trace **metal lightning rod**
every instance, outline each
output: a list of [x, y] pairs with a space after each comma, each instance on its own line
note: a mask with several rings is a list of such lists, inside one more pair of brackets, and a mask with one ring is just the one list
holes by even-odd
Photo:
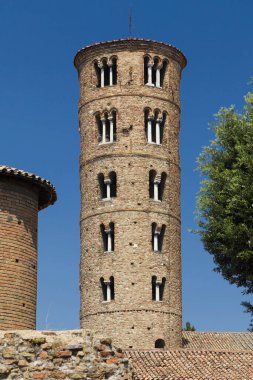
[[132, 7], [130, 7], [129, 14], [129, 37], [133, 36], [132, 35]]

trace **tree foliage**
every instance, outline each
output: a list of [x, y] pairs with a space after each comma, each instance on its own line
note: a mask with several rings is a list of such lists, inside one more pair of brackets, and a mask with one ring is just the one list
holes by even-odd
[[215, 270], [221, 273], [225, 279], [239, 287], [243, 287], [246, 294], [253, 293], [253, 93], [249, 93], [245, 98], [246, 104], [242, 113], [237, 113], [234, 107], [222, 108], [216, 116], [212, 129], [215, 136], [208, 147], [204, 148], [198, 159], [198, 167], [203, 177], [197, 201], [197, 220], [200, 228], [199, 232], [205, 248], [214, 257]]
[[196, 331], [195, 327], [193, 325], [192, 326], [190, 322], [186, 322], [186, 325], [184, 329], [182, 330], [187, 331]]

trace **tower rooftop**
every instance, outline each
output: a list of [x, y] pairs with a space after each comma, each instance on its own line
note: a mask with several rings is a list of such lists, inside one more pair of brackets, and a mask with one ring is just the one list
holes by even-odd
[[75, 56], [74, 60], [74, 64], [77, 69], [81, 59], [82, 53], [87, 53], [91, 50], [95, 48], [100, 48], [104, 49], [108, 47], [112, 48], [114, 47], [120, 50], [121, 49], [125, 50], [128, 49], [133, 49], [138, 46], [138, 50], [139, 49], [143, 48], [144, 50], [149, 49], [157, 48], [158, 47], [166, 51], [170, 50], [174, 51], [174, 58], [178, 58], [183, 69], [187, 65], [187, 60], [183, 53], [176, 47], [170, 44], [149, 39], [135, 38], [129, 37], [131, 38], [119, 39], [114, 39], [114, 40], [95, 43], [91, 45], [88, 45], [78, 50]]
[[11, 177], [21, 181], [29, 183], [38, 187], [39, 191], [39, 198], [38, 209], [41, 210], [45, 208], [50, 205], [54, 204], [57, 199], [57, 196], [55, 188], [51, 183], [51, 182], [35, 174], [22, 170], [4, 165], [0, 165], [0, 177]]

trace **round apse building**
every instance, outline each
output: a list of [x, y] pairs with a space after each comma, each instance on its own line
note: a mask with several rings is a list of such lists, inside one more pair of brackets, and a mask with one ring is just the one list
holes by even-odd
[[55, 189], [49, 181], [30, 173], [6, 166], [0, 166], [0, 330], [31, 329], [36, 329], [37, 274], [37, 239], [38, 211], [52, 204], [56, 201], [56, 194]]
[[180, 221], [180, 171], [179, 148], [180, 113], [180, 83], [181, 73], [186, 64], [185, 56], [176, 48], [168, 44], [147, 40], [130, 38], [95, 44], [84, 48], [76, 54], [74, 63], [78, 71], [80, 83], [79, 122], [81, 149], [80, 160], [81, 216], [80, 222], [81, 244], [80, 285], [81, 293], [81, 327], [92, 331], [98, 336], [110, 336], [117, 345], [126, 348], [179, 348], [182, 341], [182, 329]]

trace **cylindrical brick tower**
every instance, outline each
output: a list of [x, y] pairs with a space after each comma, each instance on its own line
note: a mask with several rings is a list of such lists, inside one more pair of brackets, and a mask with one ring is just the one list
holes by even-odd
[[179, 149], [180, 109], [180, 76], [186, 62], [184, 55], [176, 48], [168, 44], [147, 40], [130, 38], [95, 44], [82, 49], [77, 54], [74, 62], [79, 74], [80, 84], [79, 121], [81, 146], [80, 163], [81, 203], [81, 262], [80, 277], [81, 299], [81, 327], [89, 329], [99, 336], [110, 336], [115, 343], [125, 348], [176, 348], [181, 346], [181, 268], [180, 235], [180, 172]]
[[54, 188], [49, 181], [30, 173], [6, 166], [0, 166], [0, 330], [25, 329], [36, 329], [36, 323], [37, 274], [37, 235], [38, 211], [52, 204], [56, 201], [56, 193]]

